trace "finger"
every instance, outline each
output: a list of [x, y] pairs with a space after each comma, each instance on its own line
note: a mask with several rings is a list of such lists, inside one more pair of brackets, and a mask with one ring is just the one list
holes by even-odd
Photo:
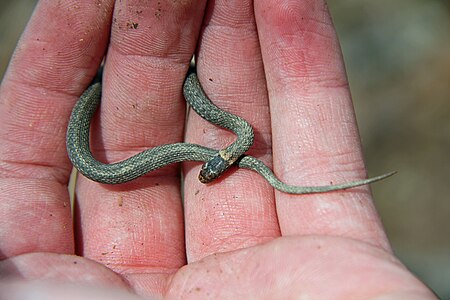
[[[101, 160], [110, 163], [122, 160], [154, 146], [183, 141], [184, 118], [186, 105], [181, 93], [182, 85], [194, 48], [203, 12], [204, 2], [174, 1], [116, 1], [112, 22], [111, 38], [103, 76], [103, 95], [99, 116], [93, 127], [92, 148], [95, 156]], [[78, 236], [82, 246], [79, 250], [83, 255], [105, 264], [126, 277], [138, 289], [159, 289], [165, 276], [185, 264], [184, 230], [180, 188], [180, 166], [172, 165], [150, 173], [132, 182], [116, 186], [101, 185], [81, 177], [77, 188], [80, 224]]]
[[72, 168], [65, 150], [65, 135], [70, 111], [78, 96], [94, 75], [102, 57], [107, 38], [111, 3], [104, 2], [93, 5], [91, 1], [39, 1], [32, 17], [17, 47], [1, 86], [0, 93], [0, 226], [0, 254], [2, 258], [35, 251], [59, 253], [74, 253], [73, 232], [69, 199], [67, 191], [67, 183]]
[[[268, 105], [261, 58], [253, 11], [253, 1], [240, 1], [214, 1], [208, 6], [198, 52], [197, 69], [200, 81], [211, 100], [221, 108], [242, 117], [251, 123], [256, 132], [255, 143], [249, 153], [263, 159], [267, 164], [271, 162], [270, 143], [270, 127]], [[232, 250], [261, 243], [280, 235], [274, 205], [273, 191], [260, 176], [251, 171], [231, 169], [227, 174], [210, 184], [204, 185], [198, 181], [199, 164], [184, 164], [189, 166], [186, 173], [185, 192], [186, 238], [188, 261], [192, 262], [213, 253]], [[187, 131], [187, 141], [200, 144], [217, 149], [223, 149], [234, 141], [235, 135], [206, 122], [193, 112], [189, 116]]]
[[[356, 123], [341, 53], [335, 31], [324, 1], [309, 0], [305, 1], [286, 0], [278, 1], [255, 1], [255, 11], [268, 85], [272, 122], [274, 161], [275, 173], [285, 182], [295, 185], [325, 185], [361, 179], [366, 175]], [[388, 247], [388, 243], [373, 205], [369, 187], [365, 186], [353, 189], [324, 194], [296, 196], [276, 192], [277, 209], [282, 235], [301, 234], [323, 234], [345, 236]]]

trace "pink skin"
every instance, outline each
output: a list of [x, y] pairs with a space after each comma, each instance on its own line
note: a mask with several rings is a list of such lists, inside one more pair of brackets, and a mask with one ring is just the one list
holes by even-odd
[[[200, 163], [184, 163], [184, 213], [181, 201], [179, 168], [174, 166], [163, 168], [133, 182], [117, 186], [102, 185], [80, 177], [76, 189], [75, 226], [72, 221], [67, 186], [71, 168], [65, 149], [65, 132], [70, 112], [78, 97], [88, 85], [107, 49], [102, 105], [93, 129], [93, 150], [99, 159], [110, 162], [122, 159], [151, 146], [183, 141], [185, 108], [181, 88], [190, 58], [197, 44], [198, 74], [206, 92], [217, 105], [248, 120], [255, 127], [256, 141], [250, 153], [264, 160], [284, 182], [299, 185], [322, 185], [363, 178], [366, 174], [350, 95], [338, 41], [325, 2], [318, 0], [210, 1], [133, 1], [62, 1], [44, 0], [39, 2], [16, 50], [0, 90], [0, 275], [11, 280], [0, 284], [0, 298], [16, 299], [39, 290], [49, 299], [61, 299], [61, 293], [69, 299], [110, 299], [122, 290], [120, 299], [136, 299], [137, 295], [189, 299], [217, 298], [406, 299], [435, 299], [435, 295], [394, 257], [373, 204], [368, 186], [326, 194], [295, 196], [274, 191], [260, 176], [251, 171], [234, 169], [214, 184], [204, 185], [197, 180]], [[233, 135], [210, 124], [191, 112], [187, 122], [186, 141], [222, 148], [234, 139]], [[35, 283], [34, 279], [67, 283], [68, 287]], [[72, 283], [89, 285], [84, 289], [70, 287]]]

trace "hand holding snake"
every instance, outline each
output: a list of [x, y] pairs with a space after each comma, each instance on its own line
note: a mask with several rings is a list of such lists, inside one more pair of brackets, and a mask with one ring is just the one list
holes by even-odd
[[[294, 196], [273, 190], [266, 180], [280, 190], [296, 193], [322, 192], [372, 182], [377, 179], [351, 183], [353, 179], [364, 178], [365, 168], [347, 80], [337, 37], [325, 1], [265, 1], [60, 1], [39, 1], [0, 87], [0, 192], [1, 274], [7, 280], [0, 292], [0, 299], [42, 296], [79, 299], [105, 298], [136, 299], [152, 297], [174, 299], [233, 298], [298, 298], [306, 295], [312, 298], [364, 298], [435, 299], [431, 291], [394, 256], [368, 188], [316, 195]], [[67, 186], [73, 166], [67, 157], [66, 140], [72, 163], [91, 179], [109, 183], [121, 183], [150, 171], [148, 175], [122, 187], [98, 184], [80, 176], [72, 209]], [[192, 163], [184, 163], [182, 191], [179, 168], [167, 164], [191, 160], [204, 162], [202, 180], [207, 181], [231, 165], [226, 177], [200, 189]], [[243, 118], [233, 116], [215, 107], [207, 98], [194, 72], [186, 76], [188, 60], [194, 51], [198, 56], [198, 75], [206, 93], [216, 105]], [[267, 163], [272, 160], [275, 174], [287, 182], [308, 185], [351, 182], [343, 186], [293, 187], [281, 183], [259, 159]], [[106, 53], [104, 82], [92, 85], [83, 93]], [[236, 142], [222, 145], [222, 137], [232, 135], [208, 122], [236, 131]], [[186, 115], [181, 89], [190, 105], [209, 122], [203, 120], [195, 113]], [[251, 128], [245, 120], [255, 128], [255, 146]], [[100, 104], [103, 110], [93, 117]]]

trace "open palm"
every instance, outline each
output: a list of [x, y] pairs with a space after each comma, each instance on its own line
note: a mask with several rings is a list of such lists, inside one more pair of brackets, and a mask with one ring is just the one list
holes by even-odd
[[244, 298], [367, 299], [387, 295], [401, 299], [433, 299], [434, 295], [393, 256], [367, 187], [316, 195], [289, 195], [275, 191], [257, 173], [234, 168], [214, 184], [204, 185], [196, 180], [200, 165], [192, 162], [183, 163], [183, 177], [179, 166], [175, 165], [158, 170], [127, 184], [112, 186], [99, 184], [80, 177], [77, 183], [73, 223], [67, 186], [71, 170], [65, 147], [65, 131], [73, 104], [92, 79], [106, 53], [102, 105], [93, 126], [92, 152], [102, 161], [114, 162], [156, 145], [185, 141], [220, 149], [234, 140], [233, 135], [208, 123], [193, 113], [186, 114], [181, 88], [191, 55], [196, 51], [198, 75], [206, 92], [216, 105], [248, 120], [255, 129], [256, 141], [250, 153], [266, 162], [284, 182], [297, 185], [324, 185], [360, 179], [366, 175], [353, 110], [338, 42], [325, 3], [319, 0], [201, 1], [40, 1], [14, 55], [0, 90], [0, 257], [0, 299], [20, 299], [39, 290], [43, 299], [109, 299], [134, 299], [139, 296], [191, 299]]

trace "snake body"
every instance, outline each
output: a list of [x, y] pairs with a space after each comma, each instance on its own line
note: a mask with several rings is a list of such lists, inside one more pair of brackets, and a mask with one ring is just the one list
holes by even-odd
[[292, 186], [281, 182], [263, 162], [254, 157], [244, 154], [253, 144], [254, 136], [252, 126], [242, 118], [220, 109], [210, 101], [202, 89], [195, 71], [189, 71], [183, 86], [183, 92], [186, 100], [193, 109], [204, 119], [214, 124], [232, 131], [237, 135], [236, 141], [224, 149], [216, 150], [196, 144], [186, 143], [177, 143], [161, 145], [141, 152], [129, 158], [119, 162], [108, 164], [100, 162], [94, 158], [90, 150], [90, 123], [101, 101], [101, 82], [96, 82], [89, 86], [79, 99], [73, 109], [68, 125], [66, 145], [69, 157], [75, 168], [86, 177], [94, 181], [107, 184], [119, 184], [133, 180], [147, 173], [173, 163], [185, 161], [200, 161], [205, 163], [200, 171], [199, 180], [204, 183], [210, 182], [219, 176], [232, 165], [235, 164], [239, 167], [255, 171], [265, 178], [274, 188], [283, 192], [294, 194], [301, 194], [320, 193], [351, 188], [375, 182], [395, 174], [393, 172], [372, 178], [335, 185], [315, 186]]

